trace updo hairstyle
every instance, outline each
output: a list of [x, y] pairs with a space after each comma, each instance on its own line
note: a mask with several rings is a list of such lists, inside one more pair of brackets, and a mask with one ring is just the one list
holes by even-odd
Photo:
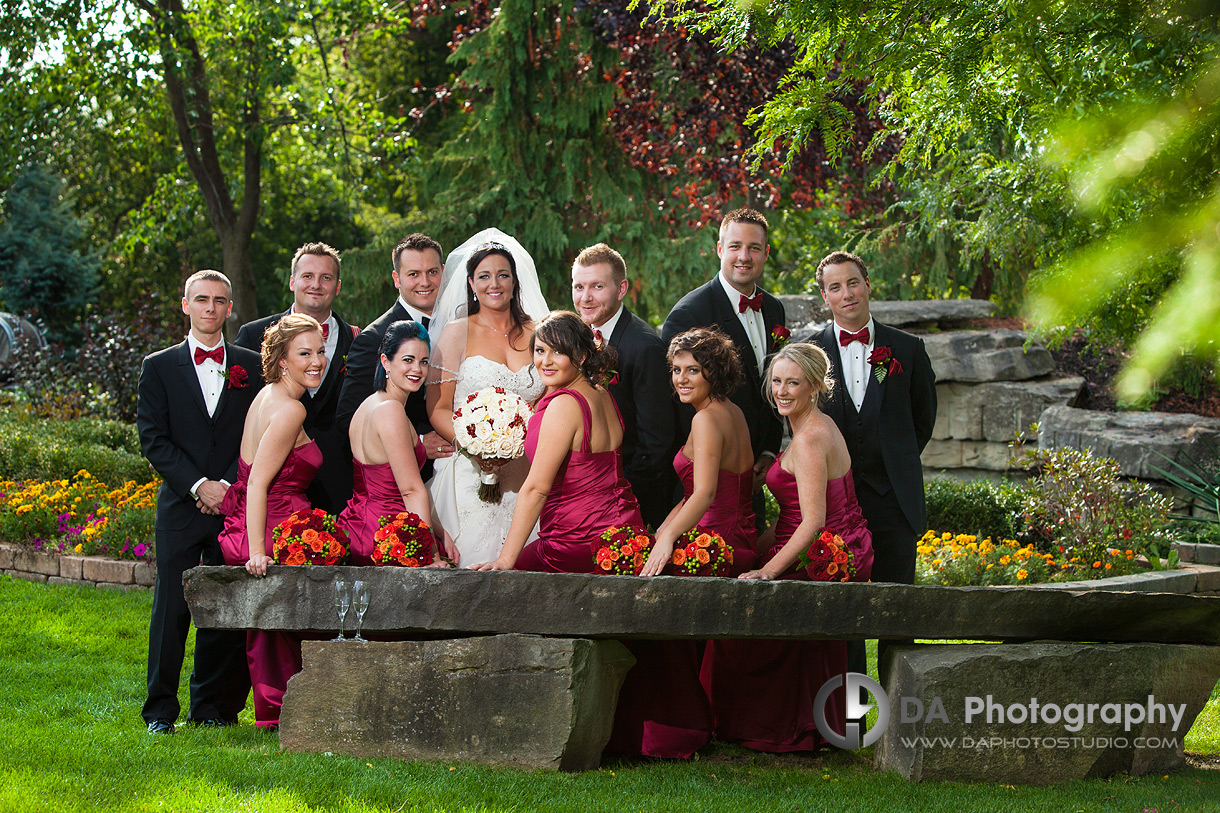
[[617, 361], [617, 353], [605, 342], [600, 349], [596, 345], [592, 329], [572, 311], [555, 310], [549, 313], [536, 325], [531, 344], [531, 353], [533, 353], [537, 342], [541, 341], [552, 349], [569, 357], [589, 382], [596, 386], [604, 386]]
[[677, 335], [672, 339], [667, 352], [667, 361], [672, 370], [675, 355], [684, 352], [690, 353], [703, 370], [703, 376], [710, 386], [710, 395], [716, 399], [727, 399], [743, 379], [742, 362], [730, 338], [718, 329], [710, 328], [695, 328]]
[[375, 367], [374, 376], [374, 386], [375, 390], [384, 392], [387, 387], [387, 379], [385, 369], [380, 362], [380, 357], [393, 358], [399, 351], [405, 342], [413, 340], [423, 341], [430, 351], [430, 336], [421, 323], [411, 320], [400, 320], [391, 324], [387, 330], [380, 345], [378, 361]]
[[796, 364], [801, 370], [806, 379], [818, 389], [813, 406], [819, 406], [831, 393], [835, 384], [830, 368], [830, 362], [823, 348], [817, 344], [802, 342], [793, 342], [786, 345], [771, 357], [764, 379], [763, 392], [765, 399], [774, 407], [775, 399], [771, 386], [774, 365], [781, 359], [786, 359]]
[[321, 326], [314, 318], [307, 315], [294, 313], [286, 316], [267, 328], [264, 334], [261, 350], [262, 372], [265, 383], [270, 384], [279, 380], [283, 374], [279, 363], [286, 357], [291, 340], [297, 336], [312, 331], [321, 335]]

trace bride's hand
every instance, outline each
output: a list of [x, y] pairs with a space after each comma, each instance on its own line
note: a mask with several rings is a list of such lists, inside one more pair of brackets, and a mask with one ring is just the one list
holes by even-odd
[[763, 570], [753, 570], [740, 574], [738, 578], [740, 579], [759, 580], [772, 580], [772, 577]]
[[476, 454], [473, 457], [478, 465], [478, 468], [484, 471], [499, 471], [500, 467], [509, 462], [509, 458], [483, 458]]
[[483, 563], [475, 566], [470, 569], [478, 571], [506, 571], [513, 570], [514, 563], [510, 563], [501, 558], [489, 562]]

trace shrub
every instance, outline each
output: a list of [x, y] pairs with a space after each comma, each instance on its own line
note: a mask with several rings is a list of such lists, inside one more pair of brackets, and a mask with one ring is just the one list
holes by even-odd
[[1117, 462], [1094, 456], [1087, 450], [1061, 448], [1052, 450], [1041, 449], [1026, 452], [1021, 464], [1035, 473], [1025, 500], [1025, 515], [1034, 543], [1043, 551], [1063, 553], [1087, 563], [1104, 560], [1109, 549], [1133, 549], [1138, 553], [1155, 557], [1162, 544], [1163, 531], [1167, 523], [1172, 501], [1147, 485], [1123, 480]]
[[929, 479], [925, 488], [928, 527], [969, 533], [981, 538], [1022, 540], [1027, 531], [1023, 515], [1024, 501], [1028, 487], [1006, 480], [999, 482], [982, 479], [967, 481], [938, 477]]
[[155, 479], [155, 473], [140, 452], [137, 432], [134, 426], [114, 421], [85, 418], [69, 421], [48, 421], [35, 419], [14, 408], [0, 411], [0, 469], [5, 477], [15, 480], [39, 479], [50, 481], [69, 477], [84, 468], [105, 482], [124, 482], [128, 480], [145, 483]]

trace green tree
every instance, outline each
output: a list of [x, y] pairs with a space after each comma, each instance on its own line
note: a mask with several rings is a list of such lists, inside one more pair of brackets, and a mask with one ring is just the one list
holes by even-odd
[[26, 317], [43, 321], [52, 337], [58, 340], [70, 340], [78, 337], [78, 323], [86, 307], [97, 299], [99, 258], [87, 244], [84, 227], [74, 212], [71, 198], [61, 177], [48, 166], [36, 164], [25, 168], [7, 192], [4, 203], [4, 219], [0, 227], [0, 301], [5, 309]]

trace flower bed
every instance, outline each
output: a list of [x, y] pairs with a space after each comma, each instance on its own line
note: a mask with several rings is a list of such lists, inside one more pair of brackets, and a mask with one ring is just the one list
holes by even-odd
[[0, 481], [0, 539], [21, 545], [36, 552], [107, 556], [112, 558], [145, 561], [153, 559], [154, 496], [160, 481], [140, 484], [131, 479], [113, 489], [82, 468], [71, 479], [11, 481]]
[[916, 583], [950, 586], [1004, 585], [1075, 581], [1125, 575], [1144, 569], [1133, 549], [1109, 548], [1087, 559], [1061, 551], [1053, 553], [1040, 552], [1031, 544], [1023, 546], [1013, 540], [1001, 540], [994, 544], [990, 538], [978, 539], [975, 535], [943, 533], [929, 530], [917, 545]]

